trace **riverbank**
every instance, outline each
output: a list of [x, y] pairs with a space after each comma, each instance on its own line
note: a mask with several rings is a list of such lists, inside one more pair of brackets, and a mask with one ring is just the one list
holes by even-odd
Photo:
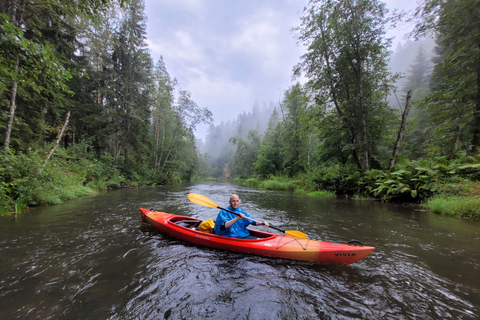
[[378, 196], [373, 192], [369, 192], [365, 189], [357, 189], [357, 193], [353, 192], [345, 193], [343, 189], [336, 192], [329, 190], [317, 190], [312, 180], [303, 176], [295, 178], [279, 177], [272, 177], [263, 180], [255, 178], [245, 179], [237, 178], [233, 180], [238, 183], [243, 183], [249, 187], [270, 190], [282, 190], [311, 196], [334, 197], [338, 195], [343, 195], [349, 198], [357, 200], [372, 200], [411, 203], [417, 204], [423, 209], [435, 213], [451, 216], [470, 218], [480, 218], [480, 182], [476, 181], [474, 182], [466, 180], [457, 183], [455, 187], [447, 188], [431, 188], [440, 191], [436, 192], [428, 192], [429, 196], [417, 193], [415, 198], [411, 197], [400, 196], [401, 197], [387, 199]]
[[[463, 161], [441, 162], [437, 160], [410, 162], [393, 172], [374, 170], [361, 173], [350, 167], [337, 165], [314, 168], [312, 172], [300, 174], [294, 177], [272, 176], [266, 179], [254, 178], [245, 179], [235, 178], [234, 182], [243, 183], [249, 187], [270, 190], [283, 190], [306, 195], [328, 197], [343, 196], [354, 199], [366, 199], [402, 203], [414, 203], [429, 211], [452, 216], [474, 218], [480, 218], [480, 165], [473, 157], [473, 164]], [[173, 176], [167, 181], [158, 182], [148, 179], [148, 173], [141, 174], [130, 170], [130, 176], [125, 175], [125, 171], [112, 164], [110, 159], [97, 159], [86, 156], [73, 156], [60, 148], [56, 156], [46, 163], [43, 155], [33, 151], [27, 154], [5, 155], [0, 156], [0, 214], [19, 212], [28, 207], [58, 204], [71, 199], [91, 196], [102, 190], [112, 190], [127, 186], [133, 187], [182, 182], [180, 178]], [[191, 181], [206, 180], [217, 180], [214, 178], [196, 178]]]
[[76, 198], [93, 196], [100, 191], [116, 189], [127, 184], [135, 185], [136, 182], [128, 181], [118, 168], [106, 160], [104, 161], [87, 157], [73, 157], [62, 149], [59, 148], [55, 157], [46, 163], [44, 155], [33, 151], [27, 154], [23, 153], [3, 155], [0, 158], [0, 178], [2, 182], [0, 186], [0, 214], [20, 213], [28, 207], [53, 205]]

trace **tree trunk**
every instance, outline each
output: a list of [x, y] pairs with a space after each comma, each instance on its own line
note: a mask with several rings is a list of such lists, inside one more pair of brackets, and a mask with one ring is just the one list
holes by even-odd
[[[11, 92], [10, 107], [9, 118], [5, 135], [4, 142], [4, 151], [6, 155], [9, 150], [10, 139], [12, 130], [15, 112], [16, 104], [16, 99], [18, 83], [15, 77], [13, 80]], [[18, 1], [12, 1], [10, 5], [10, 16], [15, 25], [20, 28], [23, 23], [23, 12], [25, 1], [20, 0]], [[17, 75], [19, 70], [20, 62], [19, 56], [16, 56], [15, 70], [14, 74]]]
[[[474, 121], [473, 130], [472, 147], [472, 151], [477, 151], [477, 153], [480, 149], [480, 57], [477, 57], [476, 62], [477, 92], [475, 102], [475, 108], [473, 118], [474, 116], [473, 123]], [[478, 46], [480, 50], [480, 42]]]
[[412, 90], [409, 90], [407, 94], [405, 108], [402, 114], [402, 117], [401, 124], [393, 150], [389, 168], [390, 171], [394, 169], [396, 163], [396, 159], [398, 155], [404, 132], [406, 125], [406, 121], [410, 107], [411, 107], [411, 100]]
[[65, 122], [62, 128], [58, 134], [56, 138], [55, 144], [50, 151], [46, 157], [46, 159], [41, 169], [40, 168], [40, 172], [42, 172], [49, 159], [59, 144], [61, 139], [68, 124], [70, 115], [70, 111], [68, 111], [66, 117]]
[[[7, 154], [9, 150], [9, 146], [14, 117], [16, 105], [17, 86], [18, 86], [16, 79], [14, 79], [12, 85], [11, 93], [10, 106], [9, 118], [5, 135], [4, 142], [4, 153]], [[15, 70], [15, 74], [19, 73], [18, 72], [19, 66], [19, 59], [18, 55], [16, 59]]]

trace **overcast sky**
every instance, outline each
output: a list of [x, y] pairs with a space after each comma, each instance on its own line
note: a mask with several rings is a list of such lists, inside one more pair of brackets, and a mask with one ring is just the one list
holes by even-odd
[[[299, 62], [304, 49], [301, 44], [297, 45], [294, 34], [291, 29], [299, 25], [303, 8], [308, 4], [308, 0], [146, 0], [147, 28], [147, 40], [155, 64], [161, 55], [171, 76], [178, 79], [180, 88], [191, 92], [193, 100], [201, 107], [207, 107], [212, 111], [215, 125], [235, 119], [238, 114], [250, 111], [256, 102], [260, 106], [271, 101], [277, 103], [282, 98], [283, 92], [291, 86], [292, 67]], [[415, 0], [391, 0], [387, 1], [389, 9], [411, 10], [416, 6]], [[401, 26], [388, 34], [396, 37], [393, 48], [403, 39], [403, 34], [409, 31], [409, 27]], [[195, 136], [205, 138], [207, 131], [206, 126], [199, 126]]]

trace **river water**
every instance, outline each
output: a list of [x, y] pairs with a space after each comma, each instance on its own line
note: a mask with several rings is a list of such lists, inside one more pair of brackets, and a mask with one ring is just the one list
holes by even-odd
[[[417, 211], [410, 207], [367, 201], [301, 196], [285, 192], [258, 190], [235, 184], [199, 183], [115, 191], [50, 207], [34, 208], [17, 216], [0, 217], [0, 319], [290, 319], [480, 319], [480, 221], [453, 218]], [[283, 229], [303, 231], [312, 239], [345, 243], [353, 239], [375, 247], [375, 251], [362, 261], [349, 265], [327, 265], [254, 256], [200, 247], [162, 235], [151, 226], [140, 221], [139, 206], [204, 219], [215, 218], [219, 210], [192, 204], [187, 197], [190, 192], [201, 193], [226, 208], [229, 194], [238, 193], [242, 201], [241, 206], [258, 220], [266, 220]], [[277, 232], [260, 226], [262, 230]]]

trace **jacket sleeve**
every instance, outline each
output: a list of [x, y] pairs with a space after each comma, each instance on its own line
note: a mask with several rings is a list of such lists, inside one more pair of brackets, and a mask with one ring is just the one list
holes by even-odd
[[225, 229], [225, 223], [229, 220], [227, 216], [225, 211], [221, 210], [218, 215], [215, 222], [215, 226], [214, 228], [215, 232], [218, 232], [220, 230]]

